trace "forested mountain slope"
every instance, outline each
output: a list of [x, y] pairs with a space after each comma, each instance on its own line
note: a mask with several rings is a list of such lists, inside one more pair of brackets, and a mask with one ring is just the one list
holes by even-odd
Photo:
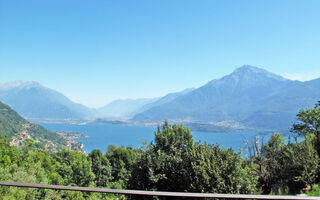
[[11, 145], [17, 146], [21, 146], [27, 139], [36, 141], [38, 147], [43, 146], [47, 149], [52, 150], [56, 150], [60, 149], [65, 148], [67, 144], [67, 140], [66, 140], [60, 135], [52, 131], [47, 130], [41, 126], [29, 122], [23, 118], [15, 111], [8, 106], [0, 102], [0, 135], [6, 140], [11, 143]]

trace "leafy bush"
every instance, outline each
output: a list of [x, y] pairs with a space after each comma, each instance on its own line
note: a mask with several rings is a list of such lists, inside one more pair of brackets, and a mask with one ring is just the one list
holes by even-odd
[[320, 188], [318, 184], [314, 184], [312, 187], [312, 190], [306, 193], [307, 195], [312, 196], [320, 196]]

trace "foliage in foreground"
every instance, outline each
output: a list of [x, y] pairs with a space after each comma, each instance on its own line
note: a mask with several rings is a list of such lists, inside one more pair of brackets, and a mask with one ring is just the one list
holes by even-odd
[[312, 187], [312, 190], [306, 193], [307, 195], [312, 196], [320, 196], [320, 188], [318, 184], [314, 184]]
[[[306, 194], [318, 195], [319, 187], [313, 184], [319, 183], [319, 144], [320, 130], [319, 125], [320, 113], [319, 104], [314, 109], [302, 111], [298, 114], [300, 123], [293, 126], [292, 131], [305, 137], [304, 141], [285, 142], [281, 134], [274, 134], [267, 144], [253, 147], [253, 153], [250, 158], [243, 158], [242, 153], [237, 153], [230, 149], [222, 149], [218, 145], [202, 144], [194, 141], [190, 130], [180, 125], [169, 125], [167, 121], [155, 134], [154, 142], [139, 148], [109, 146], [108, 151], [104, 154], [99, 150], [93, 150], [89, 155], [65, 150], [54, 153], [41, 149], [34, 148], [32, 141], [20, 148], [9, 146], [6, 140], [0, 138], [0, 181], [9, 181], [78, 186], [101, 187], [109, 188], [188, 192], [212, 192], [216, 193], [247, 194], [259, 193], [270, 194], [294, 194], [301, 193], [303, 189], [313, 185], [312, 190]], [[13, 187], [0, 187], [0, 199], [137, 199], [142, 199], [142, 197], [103, 194], [17, 188]]]

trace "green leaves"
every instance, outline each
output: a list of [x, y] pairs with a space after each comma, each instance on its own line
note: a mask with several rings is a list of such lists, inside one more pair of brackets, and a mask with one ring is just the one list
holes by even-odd
[[286, 143], [281, 134], [273, 134], [268, 143], [262, 146], [261, 155], [252, 157], [251, 159], [257, 166], [255, 171], [259, 178], [259, 183], [258, 187], [262, 190], [264, 194], [277, 193], [289, 193], [293, 194], [300, 193], [301, 190], [311, 184], [315, 183], [318, 173], [318, 166], [319, 158], [317, 154], [312, 141], [315, 136], [311, 134], [306, 135], [306, 139], [299, 143]]
[[100, 150], [94, 150], [89, 154], [89, 158], [92, 164], [92, 170], [95, 175], [95, 182], [97, 186], [107, 186], [108, 184], [112, 179], [112, 168], [110, 163], [106, 156], [104, 156]]
[[[32, 141], [20, 148], [9, 146], [6, 140], [0, 138], [0, 179], [4, 181], [14, 181], [82, 186], [92, 186], [116, 188], [184, 192], [238, 193], [247, 194], [261, 192], [266, 194], [275, 193], [299, 193], [303, 187], [316, 183], [319, 176], [319, 157], [317, 152], [319, 145], [319, 127], [318, 122], [320, 113], [320, 109], [317, 105], [314, 109], [301, 111], [298, 115], [301, 122], [293, 126], [292, 131], [304, 136], [305, 140], [301, 142], [287, 143], [280, 134], [273, 134], [271, 138], [267, 144], [261, 144], [256, 141], [253, 151], [254, 153], [250, 159], [243, 158], [241, 153], [236, 153], [231, 149], [222, 149], [218, 145], [202, 144], [194, 141], [189, 129], [180, 125], [170, 125], [167, 121], [156, 130], [154, 142], [137, 149], [129, 147], [117, 147], [111, 144], [104, 155], [100, 150], [94, 150], [88, 155], [77, 152], [64, 150], [54, 153], [41, 149], [36, 149]], [[70, 192], [15, 188], [0, 188], [0, 195], [8, 199], [20, 198], [25, 199], [99, 199], [125, 198], [124, 196]]]
[[[299, 135], [303, 135], [304, 136], [306, 141], [309, 141], [309, 147], [313, 145], [313, 146], [316, 151], [318, 155], [318, 164], [315, 166], [319, 166], [317, 170], [317, 174], [316, 182], [320, 183], [320, 160], [319, 162], [320, 154], [320, 100], [315, 106], [313, 109], [309, 109], [305, 110], [303, 108], [297, 115], [298, 119], [300, 122], [293, 125], [291, 131]], [[311, 148], [310, 151], [308, 152], [311, 152]]]
[[66, 185], [88, 186], [93, 183], [95, 176], [93, 172], [92, 171], [92, 167], [90, 162], [85, 155], [81, 153], [63, 150], [55, 154], [55, 158], [60, 164], [57, 170], [64, 180]]
[[298, 134], [298, 135], [302, 135], [306, 137], [309, 134], [314, 134], [315, 136], [314, 140], [313, 141], [319, 157], [320, 157], [320, 100], [315, 106], [313, 109], [310, 109], [306, 110], [302, 109], [297, 115], [298, 119], [300, 122], [293, 125], [291, 131]]
[[161, 128], [160, 126], [155, 134], [155, 144], [151, 143], [148, 147], [146, 151], [142, 153], [135, 166], [131, 179], [132, 183], [130, 186], [133, 189], [140, 189], [164, 191], [199, 192], [238, 193], [255, 193], [258, 176], [253, 173], [250, 165], [241, 157], [240, 153], [236, 153], [232, 150], [221, 149], [218, 145], [211, 145], [195, 143], [190, 130], [180, 125], [169, 125], [167, 120]]
[[191, 170], [192, 174], [191, 179], [191, 191], [196, 192], [207, 192], [230, 193], [254, 193], [256, 189], [257, 180], [257, 176], [250, 172], [251, 168], [246, 163], [239, 154], [234, 153], [231, 149], [228, 150], [222, 149], [217, 145], [195, 144], [190, 154], [191, 156]]

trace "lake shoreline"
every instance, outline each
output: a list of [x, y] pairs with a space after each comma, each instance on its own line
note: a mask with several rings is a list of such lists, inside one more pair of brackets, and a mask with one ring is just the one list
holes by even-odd
[[56, 131], [55, 133], [63, 137], [66, 141], [67, 142], [66, 149], [70, 150], [75, 151], [86, 153], [84, 149], [84, 144], [82, 142], [76, 141], [76, 139], [85, 138], [89, 137], [88, 136], [84, 134], [77, 132], [70, 132], [60, 131]]
[[[127, 147], [130, 146], [134, 148], [141, 147], [145, 141], [148, 144], [154, 140], [154, 135], [157, 130], [157, 127], [151, 126], [138, 126], [121, 124], [81, 124], [83, 125], [75, 124], [40, 124], [50, 130], [57, 132], [78, 132], [87, 137], [74, 138], [71, 140], [83, 143], [83, 151], [90, 152], [94, 149], [99, 149], [103, 152], [107, 151], [109, 145], [123, 146]], [[271, 134], [269, 133], [262, 133], [252, 130], [239, 130], [241, 131], [225, 132], [213, 132], [191, 131], [195, 140], [204, 143], [218, 145], [223, 148], [231, 148], [236, 151], [240, 148], [244, 150], [244, 141], [247, 140], [251, 141], [256, 135], [264, 135], [265, 139], [269, 138]]]

